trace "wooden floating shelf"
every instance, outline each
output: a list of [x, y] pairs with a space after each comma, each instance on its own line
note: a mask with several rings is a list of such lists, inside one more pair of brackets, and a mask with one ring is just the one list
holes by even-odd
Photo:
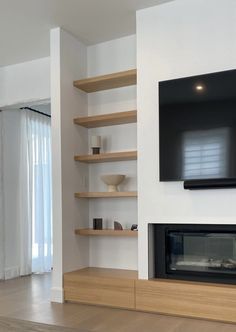
[[137, 122], [137, 112], [138, 111], [135, 110], [131, 111], [121, 112], [105, 114], [96, 116], [92, 116], [76, 118], [74, 119], [74, 123], [78, 125], [82, 126], [86, 128], [93, 128], [100, 127], [117, 125], [124, 124], [133, 123]]
[[137, 197], [137, 191], [128, 191], [126, 192], [83, 192], [75, 193], [75, 197], [78, 198], [117, 198], [128, 197], [132, 198], [133, 197]]
[[136, 237], [138, 236], [138, 232], [136, 231], [126, 230], [122, 230], [104, 229], [100, 230], [88, 229], [76, 229], [75, 232], [75, 234], [85, 236], [106, 236], [125, 237]]
[[122, 161], [137, 160], [137, 151], [126, 151], [124, 152], [102, 153], [97, 155], [79, 155], [74, 157], [75, 161], [77, 161], [85, 163], [94, 163], [113, 162]]
[[83, 91], [88, 93], [111, 89], [128, 86], [137, 84], [137, 72], [136, 68], [131, 70], [109, 74], [85, 79], [74, 81], [73, 85], [79, 89]]

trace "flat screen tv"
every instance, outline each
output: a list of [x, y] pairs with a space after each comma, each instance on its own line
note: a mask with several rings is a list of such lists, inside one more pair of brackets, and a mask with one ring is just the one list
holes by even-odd
[[236, 179], [236, 70], [230, 70], [221, 72], [214, 73], [159, 82], [159, 142], [160, 164], [160, 181], [171, 181], [209, 179]]

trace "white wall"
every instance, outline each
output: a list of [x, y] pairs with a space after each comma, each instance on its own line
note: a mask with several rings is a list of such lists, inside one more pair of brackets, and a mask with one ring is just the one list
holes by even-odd
[[26, 103], [37, 101], [44, 101], [50, 99], [50, 58], [47, 57], [28, 62], [18, 64], [4, 67], [0, 67], [0, 107], [10, 106], [13, 105]]
[[80, 77], [86, 77], [87, 73], [87, 58], [86, 47], [70, 35], [59, 28], [51, 30], [51, 102], [52, 124], [52, 163], [53, 185], [53, 241], [54, 253], [53, 270], [52, 291], [51, 295], [52, 301], [59, 302], [63, 302], [63, 273], [85, 267], [89, 265], [89, 254], [88, 239], [81, 237], [75, 235], [74, 230], [79, 227], [85, 227], [88, 219], [88, 203], [74, 198], [74, 193], [80, 191], [88, 191], [87, 185], [88, 171], [87, 166], [73, 162], [75, 153], [84, 153], [88, 150], [87, 131], [73, 124], [73, 118], [87, 115], [87, 96], [74, 87], [72, 82]]
[[4, 231], [5, 257], [5, 278], [7, 279], [17, 277], [20, 269], [19, 265], [19, 258], [17, 254], [19, 246], [18, 231], [17, 233], [19, 219], [17, 206], [18, 207], [19, 202], [18, 201], [19, 168], [20, 156], [19, 146], [20, 134], [20, 110], [14, 111], [6, 111], [2, 112], [3, 128], [3, 143], [2, 141], [3, 149], [3, 167], [4, 207], [5, 228]]
[[[93, 76], [106, 74], [136, 68], [136, 36], [134, 35], [88, 47], [88, 76]], [[137, 269], [137, 239], [131, 238], [95, 238], [90, 238], [90, 266], [114, 268], [133, 269]], [[113, 228], [114, 219], [118, 221], [126, 228], [130, 228], [133, 223], [137, 223], [137, 201], [134, 197], [130, 199], [108, 199], [90, 200], [89, 207], [89, 222], [92, 227], [92, 219], [96, 217], [102, 217], [104, 222], [104, 227]], [[88, 99], [88, 111], [90, 115], [127, 111], [136, 109], [136, 86], [122, 88], [89, 94]], [[124, 162], [95, 164], [89, 166], [89, 187], [91, 191], [107, 191], [105, 184], [100, 179], [100, 174], [127, 174], [127, 179], [120, 185], [120, 190], [137, 190], [137, 161], [128, 161]], [[101, 135], [103, 139], [103, 152], [133, 150], [137, 149], [137, 124], [127, 124], [123, 125], [90, 129], [89, 136], [94, 135]]]
[[139, 276], [146, 279], [148, 275], [147, 223], [169, 222], [198, 223], [236, 223], [235, 203], [236, 199], [236, 190], [184, 191], [182, 182], [166, 183], [160, 183], [158, 179], [159, 170], [158, 123], [158, 92], [157, 87], [158, 81], [211, 72], [236, 68], [236, 44], [235, 40], [236, 30], [236, 0], [179, 0], [137, 12], [137, 56], [138, 78], [138, 141], [139, 159], [138, 163], [139, 211]]

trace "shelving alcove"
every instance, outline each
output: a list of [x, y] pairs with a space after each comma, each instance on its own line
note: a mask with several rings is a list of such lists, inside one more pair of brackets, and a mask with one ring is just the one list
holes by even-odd
[[[77, 88], [88, 93], [111, 89], [128, 86], [136, 84], [137, 76], [136, 68], [131, 70], [105, 75], [74, 81], [73, 85]], [[74, 124], [87, 128], [93, 128], [118, 125], [137, 122], [137, 110], [131, 110], [133, 111], [119, 112], [93, 116], [74, 118]], [[121, 151], [117, 152], [112, 152], [95, 155], [78, 155], [74, 157], [75, 161], [86, 163], [94, 163], [113, 162], [122, 161], [137, 160], [137, 151]], [[83, 192], [75, 193], [76, 198], [133, 198], [137, 197], [137, 192], [133, 191], [129, 192], [115, 192], [111, 193], [107, 192]], [[112, 232], [106, 232], [106, 236], [114, 236]], [[76, 234], [81, 235], [82, 231], [77, 230]]]
[[[114, 269], [106, 269], [89, 267], [85, 269], [64, 274], [64, 282], [65, 300], [70, 301], [94, 304], [111, 305], [117, 307], [134, 308], [134, 281], [137, 277], [137, 271]], [[74, 87], [88, 93], [133, 85], [136, 85], [137, 75], [136, 69], [126, 71], [117, 73], [79, 80], [74, 82]], [[74, 118], [74, 124], [87, 128], [94, 128], [119, 125], [137, 122], [137, 110], [131, 110], [131, 111], [111, 113], [93, 116]], [[96, 155], [75, 155], [73, 159], [77, 162], [90, 164], [97, 163], [115, 162], [137, 160], [138, 153], [136, 149], [131, 151], [113, 151]], [[95, 236], [102, 239], [104, 237], [123, 238], [138, 238], [138, 232], [129, 230], [117, 230], [109, 229], [95, 230], [88, 228], [75, 229], [75, 234], [81, 236]], [[126, 198], [133, 199], [137, 197], [137, 191], [127, 191], [123, 192], [81, 192], [75, 193], [75, 198], [82, 199], [113, 199]], [[94, 293], [93, 289], [94, 281], [98, 287]], [[87, 286], [85, 287], [85, 280]]]

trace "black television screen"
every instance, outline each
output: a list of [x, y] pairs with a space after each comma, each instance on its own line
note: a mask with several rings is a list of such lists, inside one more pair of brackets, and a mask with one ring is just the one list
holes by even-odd
[[160, 159], [160, 181], [173, 181], [199, 179], [227, 179], [236, 178], [236, 70], [230, 70], [221, 72], [159, 82], [159, 137]]

